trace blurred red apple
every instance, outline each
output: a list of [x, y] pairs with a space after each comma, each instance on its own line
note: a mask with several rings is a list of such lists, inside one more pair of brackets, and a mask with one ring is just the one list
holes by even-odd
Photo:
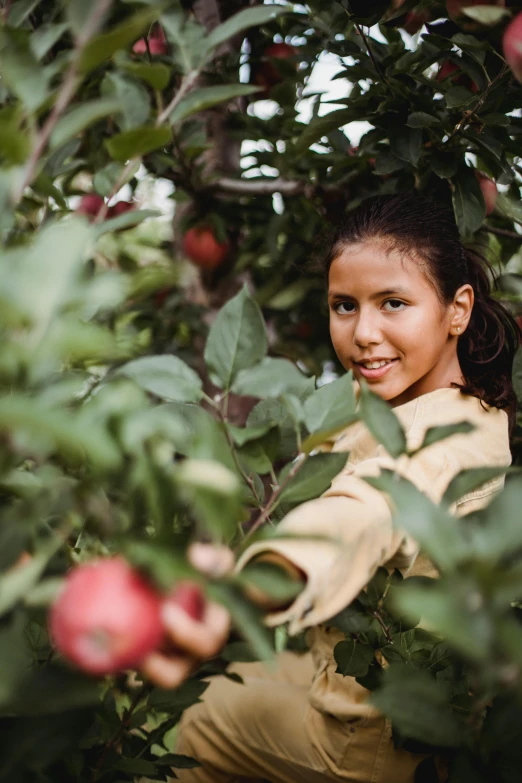
[[82, 196], [80, 204], [76, 210], [75, 210], [77, 214], [82, 214], [86, 216], [91, 220], [95, 218], [104, 203], [104, 199], [96, 193], [89, 193]]
[[198, 621], [202, 619], [204, 614], [205, 602], [204, 596], [198, 583], [184, 580], [179, 582], [174, 589], [164, 601], [175, 604], [189, 615], [193, 619]]
[[50, 617], [50, 633], [56, 648], [67, 658], [84, 671], [96, 675], [106, 675], [130, 668], [136, 668], [147, 654], [158, 648], [162, 641], [164, 633], [161, 617], [162, 598], [144, 578], [120, 556], [108, 559], [100, 559], [77, 567], [69, 572], [63, 588], [51, 610]]
[[508, 26], [505, 31], [503, 38], [503, 49], [505, 58], [515, 77], [520, 82], [522, 82], [522, 13], [519, 13]]
[[479, 89], [478, 85], [453, 62], [450, 60], [446, 60], [442, 62], [439, 70], [435, 76], [435, 80], [440, 82], [448, 78], [457, 86], [462, 86], [474, 93], [478, 93]]
[[213, 269], [219, 267], [228, 255], [230, 248], [229, 241], [219, 242], [215, 236], [214, 229], [210, 226], [195, 226], [187, 231], [184, 236], [182, 244], [185, 255], [196, 265], [206, 269]]
[[489, 216], [494, 211], [498, 194], [497, 186], [494, 181], [481, 172], [476, 172], [476, 176], [479, 182], [486, 206], [486, 216]]
[[264, 92], [259, 95], [268, 96], [270, 89], [284, 81], [284, 76], [281, 71], [277, 66], [277, 60], [285, 60], [296, 56], [297, 52], [296, 48], [283, 42], [270, 45], [264, 52], [261, 62], [253, 68], [252, 81], [259, 86], [264, 88]]
[[[164, 34], [163, 28], [160, 25], [156, 25], [153, 29], [148, 37], [148, 46], [151, 55], [165, 55], [168, 51], [168, 44]], [[147, 51], [147, 43], [146, 39], [142, 37], [133, 45], [133, 52], [137, 54], [145, 54]]]
[[122, 200], [117, 202], [109, 208], [108, 213], [108, 217], [111, 218], [117, 217], [122, 214], [135, 209], [135, 205], [133, 202], [129, 202]]

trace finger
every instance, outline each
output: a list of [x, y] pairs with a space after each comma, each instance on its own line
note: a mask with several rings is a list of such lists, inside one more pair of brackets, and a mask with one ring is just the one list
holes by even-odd
[[147, 656], [142, 665], [141, 670], [144, 676], [149, 680], [160, 687], [169, 689], [174, 688], [181, 684], [190, 674], [195, 664], [194, 660], [185, 656], [165, 656], [157, 652], [153, 652]]
[[164, 625], [170, 640], [175, 646], [180, 648], [190, 656], [203, 659], [215, 656], [226, 642], [230, 627], [230, 617], [228, 611], [219, 604], [212, 602], [206, 604], [204, 618], [200, 621], [194, 620], [183, 610], [175, 604], [166, 600], [162, 608], [162, 614]]
[[189, 546], [187, 553], [190, 563], [197, 569], [211, 578], [219, 578], [228, 574], [233, 571], [235, 560], [233, 552], [227, 547], [223, 545], [215, 545], [196, 542]]

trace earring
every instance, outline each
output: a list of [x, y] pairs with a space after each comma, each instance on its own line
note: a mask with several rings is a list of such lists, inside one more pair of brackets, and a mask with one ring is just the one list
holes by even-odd
[[461, 330], [460, 327], [457, 327], [456, 329], [457, 333], [460, 333]]

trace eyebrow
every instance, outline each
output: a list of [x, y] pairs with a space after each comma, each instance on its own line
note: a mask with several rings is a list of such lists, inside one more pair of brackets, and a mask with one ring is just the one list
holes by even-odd
[[[389, 295], [401, 295], [405, 296], [410, 293], [404, 288], [400, 287], [395, 287], [397, 288], [387, 289], [377, 292], [370, 297], [372, 299], [377, 299]], [[354, 299], [353, 295], [335, 291], [329, 294], [329, 298], [334, 300], [347, 299]]]

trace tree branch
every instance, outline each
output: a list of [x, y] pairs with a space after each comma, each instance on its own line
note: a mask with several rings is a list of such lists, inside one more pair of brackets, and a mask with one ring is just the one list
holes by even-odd
[[17, 204], [22, 198], [26, 187], [31, 184], [40, 158], [47, 145], [51, 135], [58, 121], [68, 106], [83, 78], [78, 71], [78, 67], [81, 56], [86, 46], [100, 28], [104, 18], [112, 4], [112, 0], [97, 0], [82, 32], [77, 38], [71, 63], [60, 88], [54, 106], [36, 137], [32, 151], [26, 166], [23, 178], [14, 194], [14, 203]]
[[286, 180], [282, 178], [268, 179], [239, 179], [222, 177], [209, 185], [210, 189], [246, 195], [269, 195], [278, 192], [284, 195], [295, 195], [303, 192], [308, 183], [303, 181], [291, 180]]
[[275, 487], [269, 500], [265, 508], [258, 518], [247, 533], [241, 543], [241, 546], [268, 520], [280, 496], [289, 483], [299, 471], [306, 461], [309, 455], [305, 453], [300, 453], [296, 459], [292, 467], [281, 483]]
[[516, 232], [505, 229], [487, 226], [483, 226], [484, 230], [490, 233], [510, 238], [516, 239], [522, 243], [522, 234], [519, 234]]

